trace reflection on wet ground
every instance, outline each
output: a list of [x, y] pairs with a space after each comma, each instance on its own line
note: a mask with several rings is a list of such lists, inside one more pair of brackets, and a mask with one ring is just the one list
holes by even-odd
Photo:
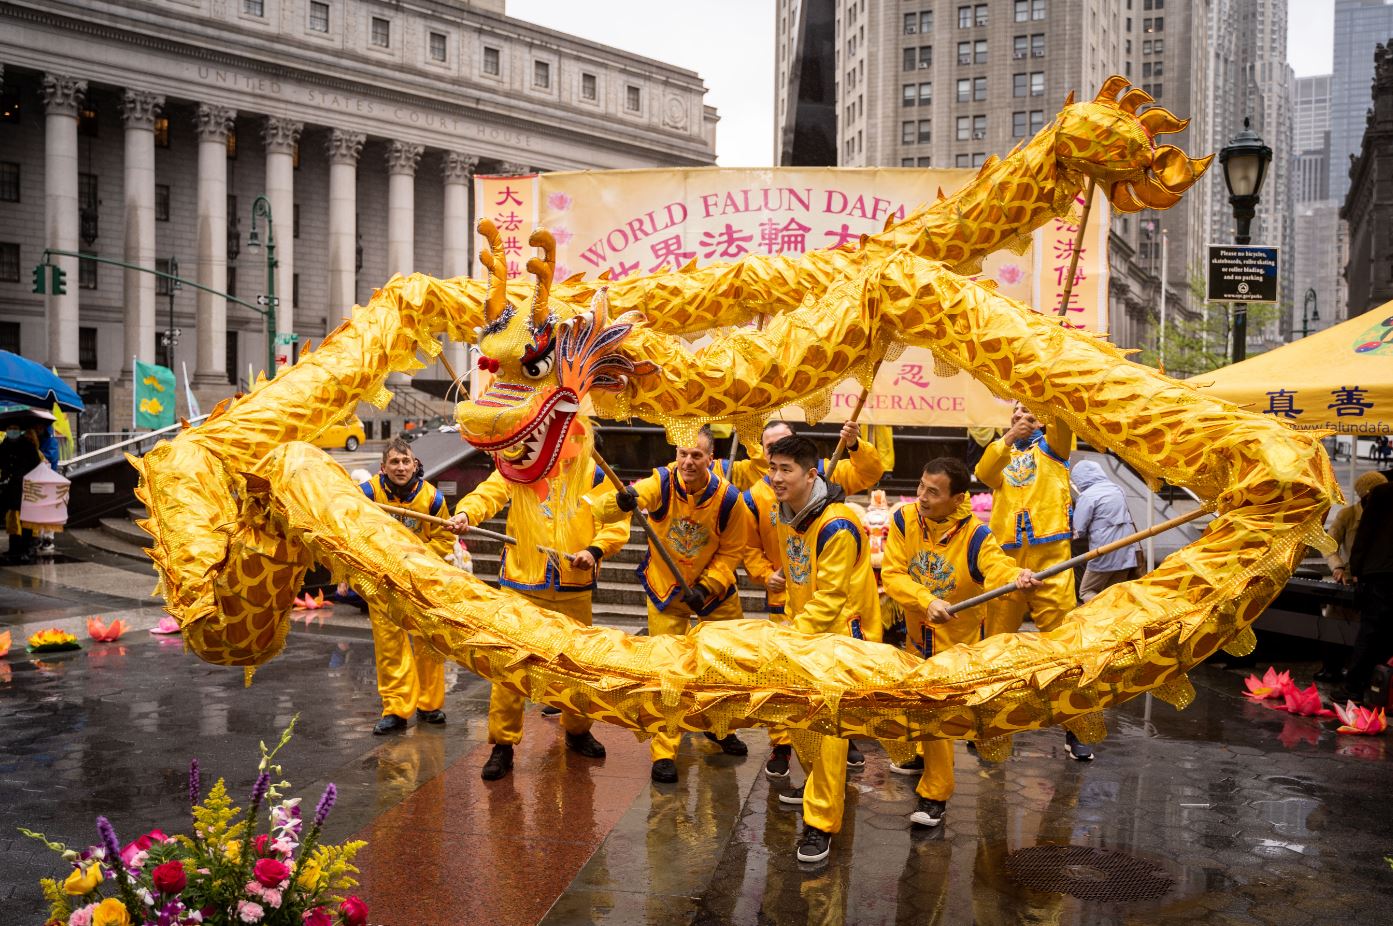
[[[383, 740], [368, 733], [378, 710], [369, 639], [297, 629], [283, 655], [259, 671], [248, 690], [239, 671], [204, 665], [173, 640], [135, 631], [116, 644], [87, 644], [81, 652], [31, 659], [17, 645], [0, 667], [0, 910], [3, 923], [42, 923], [36, 880], [55, 871], [49, 852], [14, 833], [17, 825], [33, 826], [72, 843], [93, 838], [92, 819], [105, 812], [123, 832], [184, 828], [184, 772], [192, 755], [238, 794], [251, 786], [258, 747], [299, 712], [298, 734], [284, 756], [287, 775], [310, 800], [332, 779], [342, 796], [329, 825], [330, 838], [364, 837], [362, 888], [376, 923], [410, 926], [469, 923], [857, 923], [1266, 924], [1383, 923], [1393, 891], [1393, 825], [1385, 739], [1336, 737], [1333, 723], [1293, 717], [1241, 699], [1241, 675], [1207, 667], [1193, 674], [1201, 696], [1185, 713], [1139, 700], [1108, 714], [1112, 733], [1091, 765], [1070, 762], [1056, 730], [1023, 736], [1008, 763], [988, 767], [960, 745], [956, 751], [959, 787], [940, 830], [910, 832], [913, 780], [890, 774], [884, 753], [867, 743], [867, 768], [850, 774], [846, 824], [827, 863], [804, 867], [791, 855], [800, 822], [760, 771], [768, 742], [762, 730], [741, 732], [752, 748], [746, 760], [725, 757], [703, 740], [687, 737], [674, 787], [649, 783], [647, 747], [617, 728], [595, 728], [610, 754], [600, 763], [564, 750], [556, 724], [531, 712], [513, 776], [489, 785], [477, 776], [486, 754], [487, 684], [451, 667], [446, 724]], [[1024, 886], [1022, 849], [1070, 845], [1104, 850], [1091, 856], [1042, 850], [1065, 864], [1053, 891]], [[73, 603], [56, 594], [53, 614]], [[1300, 681], [1317, 666], [1293, 666]], [[15, 625], [17, 643], [33, 624]]]

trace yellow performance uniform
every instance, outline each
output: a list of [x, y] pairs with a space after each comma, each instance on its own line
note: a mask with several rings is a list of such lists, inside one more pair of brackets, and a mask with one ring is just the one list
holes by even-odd
[[[796, 630], [806, 634], [833, 633], [864, 639], [880, 640], [879, 594], [871, 566], [868, 535], [853, 509], [841, 501], [841, 493], [834, 491], [827, 499], [800, 513], [796, 523], [790, 524], [778, 517], [780, 564], [787, 581], [787, 613]], [[848, 742], [840, 737], [806, 734], [796, 737], [795, 751], [806, 775], [802, 815], [806, 824], [828, 833], [839, 833], [843, 816]]]
[[[441, 709], [445, 697], [444, 659], [427, 644], [370, 611], [379, 695], [382, 700], [382, 714], [408, 718], [416, 710], [428, 711]], [[419, 513], [439, 517], [449, 515], [443, 494], [425, 480], [413, 480], [402, 494], [393, 494], [385, 475], [379, 473], [360, 487], [369, 500], [409, 509]], [[455, 536], [440, 526], [405, 515], [392, 513], [394, 517], [414, 532], [443, 559], [451, 553]]]
[[[601, 560], [617, 553], [629, 537], [629, 520], [626, 516], [611, 524], [599, 523], [588, 504], [566, 505], [563, 497], [558, 503], [564, 510], [553, 517], [550, 499], [534, 510], [515, 503], [509, 509], [506, 532], [520, 539], [518, 547], [504, 546], [501, 554], [500, 584], [541, 608], [567, 616], [585, 627], [593, 621], [592, 599]], [[499, 685], [491, 685], [487, 740], [492, 744], [514, 745], [522, 741], [525, 698]], [[471, 525], [481, 525], [514, 499], [514, 487], [496, 471], [456, 504], [455, 515], [463, 514]], [[566, 554], [589, 549], [596, 561], [596, 571], [577, 569], [564, 559], [558, 562], [523, 542], [532, 537]], [[559, 720], [566, 733], [579, 734], [590, 730], [593, 721], [564, 709]], [[591, 489], [605, 480], [601, 470], [596, 466], [590, 485]], [[533, 493], [531, 486], [521, 486], [521, 492]]]
[[[976, 477], [994, 491], [990, 526], [994, 537], [1019, 566], [1037, 572], [1070, 558], [1072, 504], [1069, 489], [1069, 458], [1075, 448], [1074, 436], [1066, 426], [1054, 424], [1048, 439], [1040, 431], [1020, 444], [1008, 447], [1001, 438], [989, 444], [976, 468]], [[1059, 625], [1077, 603], [1073, 571], [1066, 571], [1044, 580], [1040, 588], [999, 598], [986, 605], [986, 635], [1017, 632], [1028, 608], [1038, 629], [1048, 631]]]
[[[647, 511], [650, 523], [672, 555], [689, 587], [700, 585], [707, 591], [705, 603], [694, 613], [682, 599], [681, 586], [651, 544], [636, 571], [647, 595], [649, 635], [686, 634], [694, 617], [706, 620], [740, 619], [743, 615], [736, 587], [736, 570], [747, 542], [749, 513], [741, 503], [739, 492], [726, 481], [710, 473], [706, 487], [692, 494], [686, 491], [673, 463], [634, 484], [640, 509]], [[652, 737], [650, 750], [653, 761], [673, 758], [680, 743], [680, 733], [670, 735], [660, 732]], [[594, 499], [596, 516], [604, 523], [627, 517], [617, 506], [613, 492]]]
[[[938, 522], [924, 517], [917, 504], [903, 505], [893, 513], [883, 553], [881, 576], [887, 594], [904, 608], [908, 630], [906, 645], [926, 658], [959, 644], [982, 640], [985, 605], [961, 613], [946, 623], [930, 623], [926, 612], [931, 601], [938, 600], [953, 604], [975, 596], [984, 591], [1014, 582], [1022, 570], [1001, 548], [986, 525], [980, 524], [972, 513], [970, 501], [966, 497], [949, 518]], [[925, 740], [919, 747], [925, 765], [915, 793], [930, 800], [948, 801], [954, 791], [953, 740]]]

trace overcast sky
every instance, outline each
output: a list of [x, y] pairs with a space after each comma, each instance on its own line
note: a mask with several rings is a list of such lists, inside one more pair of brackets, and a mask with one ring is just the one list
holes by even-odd
[[[707, 103], [716, 107], [721, 118], [717, 128], [718, 162], [724, 166], [768, 166], [772, 161], [774, 22], [774, 0], [507, 0], [508, 15], [697, 71], [708, 86]], [[1288, 55], [1297, 77], [1332, 72], [1334, 0], [1289, 0], [1290, 13]]]

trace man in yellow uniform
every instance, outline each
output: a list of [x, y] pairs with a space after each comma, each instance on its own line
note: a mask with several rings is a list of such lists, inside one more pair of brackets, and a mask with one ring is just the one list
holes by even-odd
[[[406, 730], [409, 716], [414, 712], [419, 722], [442, 725], [446, 720], [443, 707], [445, 691], [444, 659], [426, 643], [370, 611], [379, 694], [382, 700], [382, 715], [372, 731], [380, 735]], [[418, 462], [408, 443], [400, 438], [392, 438], [383, 450], [380, 473], [360, 486], [368, 499], [433, 516], [447, 514], [445, 497], [419, 474]], [[438, 525], [402, 514], [393, 514], [444, 559], [451, 553], [454, 539], [451, 533]]]
[[[880, 625], [879, 596], [871, 565], [868, 536], [855, 511], [844, 503], [841, 487], [827, 482], [817, 471], [819, 461], [815, 443], [805, 437], [789, 436], [769, 447], [770, 486], [779, 503], [776, 513], [781, 567], [787, 582], [787, 614], [796, 630], [805, 633], [834, 633], [865, 639]], [[847, 740], [838, 737], [809, 735], [807, 750], [796, 750], [806, 776], [805, 785], [779, 795], [782, 803], [802, 804], [804, 827], [795, 855], [801, 862], [818, 862], [829, 855], [831, 837], [841, 829], [845, 794]]]
[[[713, 436], [704, 426], [691, 447], [677, 447], [675, 463], [655, 470], [653, 475], [597, 502], [596, 515], [603, 521], [609, 522], [642, 507], [654, 529], [665, 542], [691, 592], [684, 598], [680, 584], [651, 545], [637, 571], [648, 598], [648, 630], [651, 635], [688, 633], [691, 620], [740, 619], [743, 615], [736, 586], [736, 570], [747, 542], [749, 513], [741, 503], [738, 490], [711, 472]], [[651, 739], [652, 781], [669, 784], [677, 780], [676, 754], [682, 735], [659, 732]], [[733, 732], [722, 739], [707, 733], [729, 755], [744, 756], [748, 748]]]
[[[1014, 583], [1023, 591], [1041, 586], [1029, 569], [1021, 569], [1001, 548], [986, 525], [980, 524], [972, 513], [968, 492], [970, 480], [966, 466], [958, 459], [944, 457], [931, 460], [924, 466], [915, 504], [902, 506], [894, 511], [883, 554], [881, 576], [887, 594], [904, 608], [908, 630], [906, 648], [927, 658], [956, 645], [983, 639], [984, 606], [953, 616], [948, 607], [995, 587]], [[904, 765], [892, 765], [892, 771], [902, 774], [920, 773], [917, 808], [909, 817], [914, 824], [932, 827], [941, 824], [947, 803], [954, 790], [953, 741], [938, 739], [922, 742], [917, 759]]]
[[[738, 461], [729, 470], [731, 483], [744, 491], [742, 499], [754, 518], [744, 558], [745, 571], [753, 580], [765, 586], [767, 606], [771, 619], [782, 622], [785, 617], [786, 579], [779, 567], [779, 545], [776, 513], [777, 503], [768, 476], [768, 452], [774, 443], [795, 433], [787, 421], [773, 420], [766, 424], [761, 437], [764, 459]], [[837, 484], [849, 495], [864, 491], [878, 483], [885, 470], [881, 455], [870, 441], [860, 440], [857, 425], [849, 420], [842, 426], [841, 437], [847, 442], [847, 456], [836, 464], [829, 481]], [[767, 776], [776, 779], [787, 778], [792, 747], [788, 731], [771, 727], [769, 734], [773, 748], [764, 768]], [[865, 766], [864, 755], [848, 740], [848, 765], [853, 768]], [[827, 476], [831, 460], [818, 460], [817, 469], [819, 476]], [[718, 461], [716, 472], [723, 476], [729, 462]]]
[[[604, 481], [604, 473], [591, 463], [579, 485], [563, 476], [553, 480], [547, 500], [539, 500], [532, 486], [514, 486], [496, 471], [457, 503], [450, 529], [462, 534], [495, 516], [506, 505], [510, 504], [506, 532], [520, 540], [517, 546], [503, 548], [500, 565], [500, 585], [542, 608], [571, 618], [587, 627], [593, 622], [592, 598], [602, 560], [617, 553], [629, 537], [629, 517], [623, 517], [610, 524], [599, 523], [583, 497], [567, 498], [574, 489], [592, 490]], [[491, 688], [487, 735], [493, 747], [480, 775], [485, 781], [499, 780], [511, 772], [515, 746], [522, 740], [525, 698], [495, 683]], [[604, 758], [606, 748], [591, 734], [592, 720], [562, 710], [561, 721], [567, 748], [587, 758]], [[564, 555], [563, 559], [537, 549], [539, 543]]]
[[[1001, 546], [1021, 567], [1037, 572], [1070, 558], [1070, 541], [1073, 535], [1069, 459], [1076, 446], [1073, 432], [1061, 421], [1054, 422], [1047, 435], [1034, 415], [1020, 403], [1015, 404], [1010, 428], [1000, 439], [988, 445], [976, 467], [976, 477], [994, 491], [990, 527]], [[1025, 594], [1003, 596], [986, 605], [986, 635], [1018, 632], [1028, 608], [1036, 627], [1047, 632], [1057, 627], [1077, 604], [1074, 575], [1070, 569], [1045, 579], [1042, 586]], [[1066, 730], [1070, 758], [1090, 762], [1093, 751]]]

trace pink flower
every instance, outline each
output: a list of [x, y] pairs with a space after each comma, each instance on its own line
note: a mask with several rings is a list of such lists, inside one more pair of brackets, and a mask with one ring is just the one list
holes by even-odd
[[567, 211], [573, 203], [573, 199], [570, 195], [560, 192], [552, 192], [547, 198], [547, 203], [548, 207], [557, 211]]
[[183, 891], [187, 883], [187, 876], [181, 861], [171, 860], [156, 867], [151, 873], [152, 882], [154, 887], [163, 894], [176, 895]]
[[1001, 267], [997, 275], [1001, 281], [1009, 285], [1013, 285], [1019, 282], [1023, 278], [1024, 274], [1021, 268], [1017, 265], [1013, 263]]
[[260, 884], [267, 888], [275, 888], [287, 880], [292, 872], [283, 862], [269, 858], [260, 858], [253, 867], [253, 875]]
[[340, 911], [347, 926], [366, 926], [368, 913], [367, 905], [355, 895], [350, 895], [340, 904]]
[[237, 916], [241, 921], [249, 924], [256, 923], [264, 918], [264, 908], [260, 905], [256, 903], [244, 900], [239, 902], [237, 906]]
[[254, 849], [255, 853], [258, 858], [264, 857], [269, 854], [268, 849], [270, 838], [268, 834], [260, 834], [254, 840]]
[[68, 921], [68, 926], [91, 926], [93, 914], [97, 904], [89, 904], [72, 912]]
[[1387, 728], [1385, 709], [1381, 707], [1374, 712], [1349, 700], [1344, 706], [1335, 705], [1335, 713], [1341, 722], [1336, 733], [1356, 735], [1375, 735], [1383, 733]]
[[1245, 684], [1248, 690], [1243, 694], [1251, 700], [1260, 701], [1272, 699], [1281, 700], [1283, 696], [1283, 689], [1292, 683], [1288, 672], [1277, 673], [1274, 667], [1270, 667], [1261, 679], [1254, 675], [1248, 676], [1245, 680]]
[[1309, 688], [1303, 690], [1290, 683], [1284, 688], [1282, 693], [1287, 712], [1301, 716], [1308, 716], [1325, 717], [1334, 716], [1333, 712], [1322, 707], [1321, 697], [1314, 682]]
[[144, 834], [126, 846], [121, 852], [121, 860], [129, 867], [139, 867], [133, 865], [132, 860], [137, 853], [144, 853], [154, 844], [166, 841], [168, 837], [161, 831], [157, 829]]
[[333, 922], [329, 913], [322, 907], [317, 907], [304, 913], [304, 926], [333, 926]]
[[[569, 241], [573, 239], [574, 235], [569, 229], [557, 227], [552, 229], [553, 237], [556, 242], [559, 246], [565, 246]], [[564, 278], [558, 272], [557, 278]]]

